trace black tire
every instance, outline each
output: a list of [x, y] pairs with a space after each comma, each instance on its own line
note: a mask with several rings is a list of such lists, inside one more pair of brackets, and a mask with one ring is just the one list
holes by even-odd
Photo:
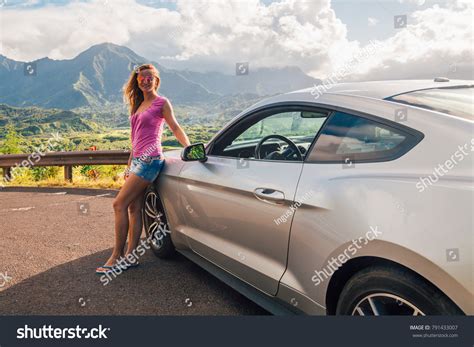
[[[155, 255], [160, 258], [168, 258], [173, 256], [176, 252], [176, 251], [171, 239], [170, 230], [162, 202], [153, 184], [151, 185], [145, 191], [142, 213], [143, 224], [150, 247]], [[153, 236], [149, 235], [153, 232]]]
[[440, 291], [420, 276], [408, 270], [394, 266], [371, 266], [360, 271], [353, 275], [345, 285], [339, 298], [336, 310], [336, 315], [375, 315], [375, 311], [380, 315], [412, 315], [418, 311], [418, 315], [463, 315], [462, 311], [447, 297]]

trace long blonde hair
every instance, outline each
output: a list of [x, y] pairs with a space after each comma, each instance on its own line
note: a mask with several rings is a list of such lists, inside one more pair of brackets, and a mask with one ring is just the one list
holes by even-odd
[[129, 105], [130, 115], [133, 115], [137, 110], [141, 103], [144, 99], [143, 93], [138, 85], [137, 77], [140, 71], [150, 69], [154, 77], [154, 80], [158, 90], [160, 83], [160, 77], [159, 72], [154, 65], [150, 64], [143, 64], [132, 71], [128, 80], [125, 84], [123, 88], [123, 98], [125, 103]]

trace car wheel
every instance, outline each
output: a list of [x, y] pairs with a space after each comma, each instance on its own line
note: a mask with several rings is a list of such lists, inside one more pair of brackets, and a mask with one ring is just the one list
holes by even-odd
[[151, 248], [155, 255], [161, 258], [167, 258], [175, 254], [175, 248], [172, 242], [171, 238], [169, 225], [167, 221], [162, 202], [154, 186], [150, 185], [145, 192], [143, 208], [142, 212], [144, 228]]
[[349, 279], [342, 291], [337, 304], [336, 315], [357, 315], [362, 316], [375, 315], [462, 315], [463, 313], [454, 303], [436, 288], [419, 276], [407, 270], [398, 267], [378, 266], [373, 266], [358, 272]]

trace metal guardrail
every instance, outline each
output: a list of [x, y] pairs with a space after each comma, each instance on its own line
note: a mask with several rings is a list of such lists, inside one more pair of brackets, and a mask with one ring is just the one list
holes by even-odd
[[41, 156], [39, 153], [27, 154], [18, 154], [0, 155], [0, 166], [3, 170], [3, 178], [9, 180], [11, 176], [11, 168], [16, 167], [55, 166], [64, 166], [64, 176], [65, 180], [72, 181], [72, 167], [76, 165], [127, 165], [130, 154], [129, 150], [110, 150], [106, 151], [102, 150], [100, 151], [86, 151], [64, 152], [48, 152]]

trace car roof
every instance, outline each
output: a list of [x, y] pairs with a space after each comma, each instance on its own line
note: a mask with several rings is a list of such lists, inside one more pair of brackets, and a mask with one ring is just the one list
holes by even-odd
[[463, 86], [474, 86], [474, 80], [449, 80], [442, 82], [438, 82], [436, 80], [399, 80], [377, 81], [343, 83], [324, 86], [324, 85], [304, 89], [288, 93], [286, 94], [299, 93], [314, 93], [311, 95], [320, 94], [337, 94], [368, 97], [379, 99], [384, 99], [396, 95], [420, 90], [436, 88], [456, 87]]
[[[451, 87], [474, 86], [474, 80], [454, 80], [442, 82], [438, 82], [434, 80], [387, 80], [385, 81], [375, 81], [343, 83], [331, 85], [322, 94], [314, 93], [315, 87], [307, 88], [281, 94], [277, 94], [263, 99], [245, 109], [239, 114], [233, 118], [219, 131], [211, 138], [210, 143], [223, 132], [231, 126], [249, 114], [259, 109], [274, 105], [290, 102], [296, 102], [315, 103], [323, 105], [330, 105], [354, 109], [372, 114], [374, 111], [374, 106], [378, 110], [377, 115], [382, 118], [393, 119], [393, 109], [396, 103], [382, 100], [396, 95], [426, 89]], [[446, 114], [440, 114], [451, 119], [459, 120], [460, 118], [451, 116]], [[420, 109], [421, 111], [428, 112], [427, 110]], [[380, 108], [385, 108], [384, 113]]]
[[[368, 107], [374, 107], [374, 102], [380, 105], [377, 107], [383, 107], [378, 103], [382, 103], [387, 107], [391, 105], [385, 116], [379, 112], [377, 116], [385, 118], [393, 118], [393, 108], [397, 107], [395, 102], [388, 102], [384, 99], [397, 95], [426, 89], [451, 87], [474, 86], [474, 80], [454, 80], [442, 82], [438, 82], [434, 80], [386, 80], [382, 81], [375, 81], [343, 83], [330, 85], [318, 91], [315, 86], [286, 93], [273, 95], [263, 99], [245, 109], [228, 123], [224, 128], [226, 128], [240, 119], [246, 116], [249, 112], [253, 112], [258, 109], [272, 105], [290, 102], [297, 102], [316, 103], [322, 105], [328, 105], [344, 107], [357, 110], [362, 111]], [[454, 119], [459, 119], [456, 117], [448, 116]], [[366, 110], [364, 112], [371, 113]]]

